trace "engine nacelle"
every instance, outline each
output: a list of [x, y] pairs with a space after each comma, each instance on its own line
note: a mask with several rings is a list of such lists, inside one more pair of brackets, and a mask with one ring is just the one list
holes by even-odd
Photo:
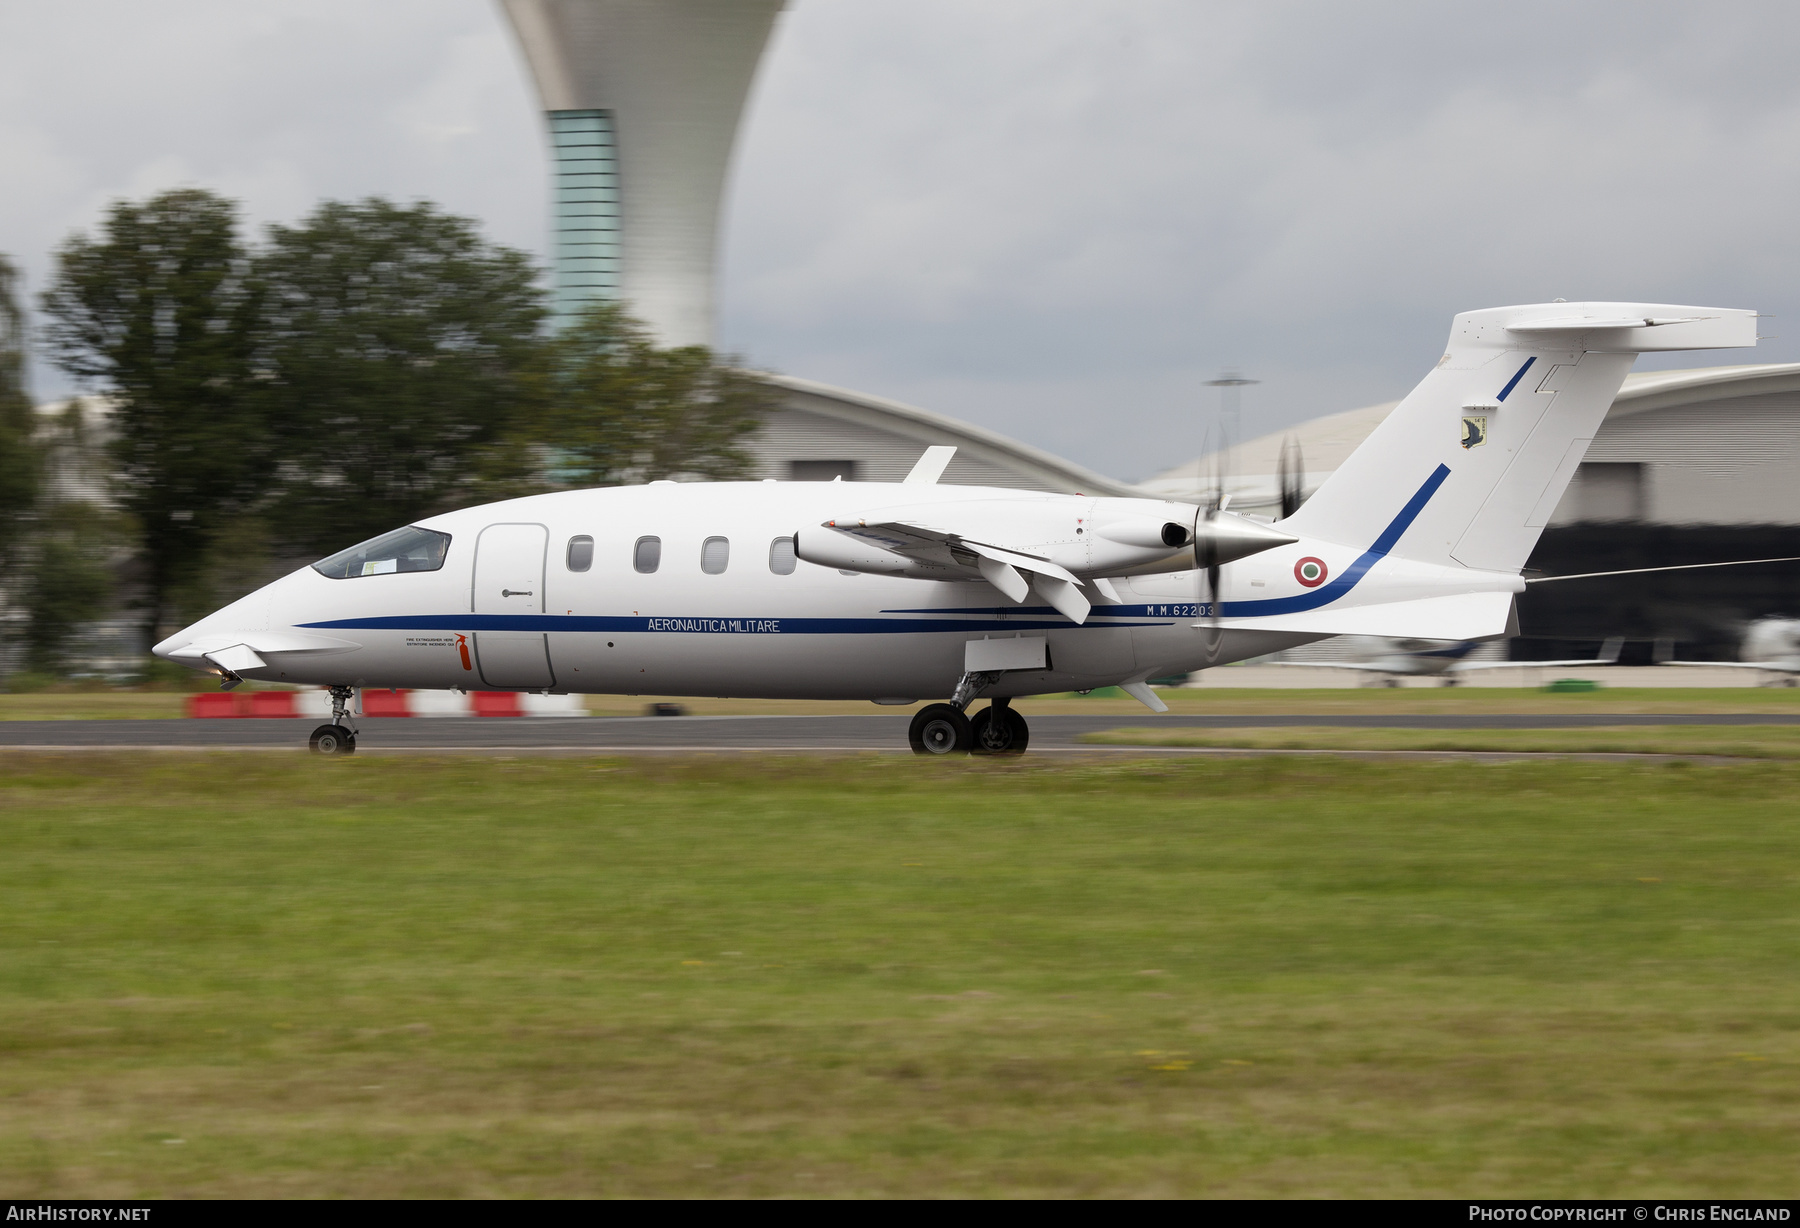
[[1167, 520], [1158, 520], [1150, 517], [1135, 516], [1099, 523], [1096, 531], [1100, 536], [1118, 544], [1151, 551], [1165, 551], [1187, 545], [1191, 539], [1190, 525]]

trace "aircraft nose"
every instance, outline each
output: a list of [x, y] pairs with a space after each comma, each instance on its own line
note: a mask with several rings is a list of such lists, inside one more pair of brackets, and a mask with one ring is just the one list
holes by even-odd
[[169, 659], [174, 651], [186, 645], [191, 639], [190, 633], [185, 629], [155, 644], [151, 650], [152, 654], [158, 658]]

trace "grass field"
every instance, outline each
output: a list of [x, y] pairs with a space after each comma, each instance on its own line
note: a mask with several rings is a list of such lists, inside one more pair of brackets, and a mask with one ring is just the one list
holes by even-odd
[[1291, 760], [945, 763], [905, 759], [312, 761], [239, 756], [13, 755], [0, 760], [0, 1196], [999, 1195], [1792, 1196], [1800, 1106], [1800, 764]]
[[1438, 730], [1293, 726], [1277, 728], [1211, 729], [1165, 726], [1122, 727], [1080, 735], [1079, 741], [1093, 745], [1243, 749], [1366, 751], [1457, 751], [1580, 754], [1645, 754], [1800, 759], [1800, 725], [1705, 726], [1672, 724], [1665, 725], [1523, 730], [1472, 729]]
[[[1504, 688], [1160, 689], [1158, 693], [1174, 712], [1252, 715], [1310, 712], [1322, 714], [1575, 713], [1683, 713], [1762, 712], [1800, 714], [1800, 688], [1611, 688], [1588, 693], [1552, 694], [1529, 688]], [[0, 695], [0, 720], [111, 719], [166, 719], [182, 716], [186, 694], [168, 691], [65, 690]], [[860, 701], [757, 700], [647, 696], [588, 696], [585, 703], [591, 715], [618, 716], [642, 714], [649, 703], [671, 699], [697, 715], [774, 714], [858, 714], [906, 712], [918, 708], [884, 708]], [[1021, 709], [1029, 713], [1146, 714], [1144, 707], [1126, 696], [1043, 695], [1019, 701]]]

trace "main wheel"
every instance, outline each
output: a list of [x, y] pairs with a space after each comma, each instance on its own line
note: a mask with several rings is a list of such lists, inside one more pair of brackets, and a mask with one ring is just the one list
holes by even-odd
[[309, 747], [313, 753], [328, 756], [344, 756], [354, 754], [356, 745], [354, 732], [345, 727], [334, 723], [321, 726], [314, 730], [309, 740]]
[[972, 753], [983, 755], [1019, 755], [1024, 753], [1028, 745], [1029, 733], [1026, 721], [1018, 712], [1009, 707], [997, 710], [991, 705], [977, 714], [971, 721], [972, 737]]
[[931, 704], [919, 711], [913, 719], [909, 731], [909, 740], [915, 755], [944, 755], [970, 752], [973, 741], [971, 721], [949, 704]]

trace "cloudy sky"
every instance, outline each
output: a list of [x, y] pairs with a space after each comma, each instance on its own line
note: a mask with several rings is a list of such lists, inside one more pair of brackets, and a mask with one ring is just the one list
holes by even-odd
[[[1436, 359], [1454, 311], [1563, 296], [1751, 307], [1773, 314], [1758, 361], [1800, 361], [1800, 72], [1800, 6], [1777, 4], [1208, 3], [1176, 0], [794, 0], [779, 26], [746, 119], [725, 225], [721, 341], [756, 364], [961, 415], [1123, 478], [1142, 477], [1197, 452], [1217, 396], [1202, 383], [1230, 366], [1262, 381], [1244, 400], [1245, 434], [1402, 395]], [[484, 0], [10, 0], [0, 7], [0, 242], [41, 290], [54, 246], [116, 199], [192, 183], [239, 197], [253, 224], [298, 217], [322, 197], [425, 197], [479, 218], [497, 241], [544, 251], [547, 175], [534, 99], [502, 18]], [[35, 391], [48, 398], [68, 385], [40, 364]], [[1660, 361], [1665, 366], [1742, 360], [1723, 353]]]

